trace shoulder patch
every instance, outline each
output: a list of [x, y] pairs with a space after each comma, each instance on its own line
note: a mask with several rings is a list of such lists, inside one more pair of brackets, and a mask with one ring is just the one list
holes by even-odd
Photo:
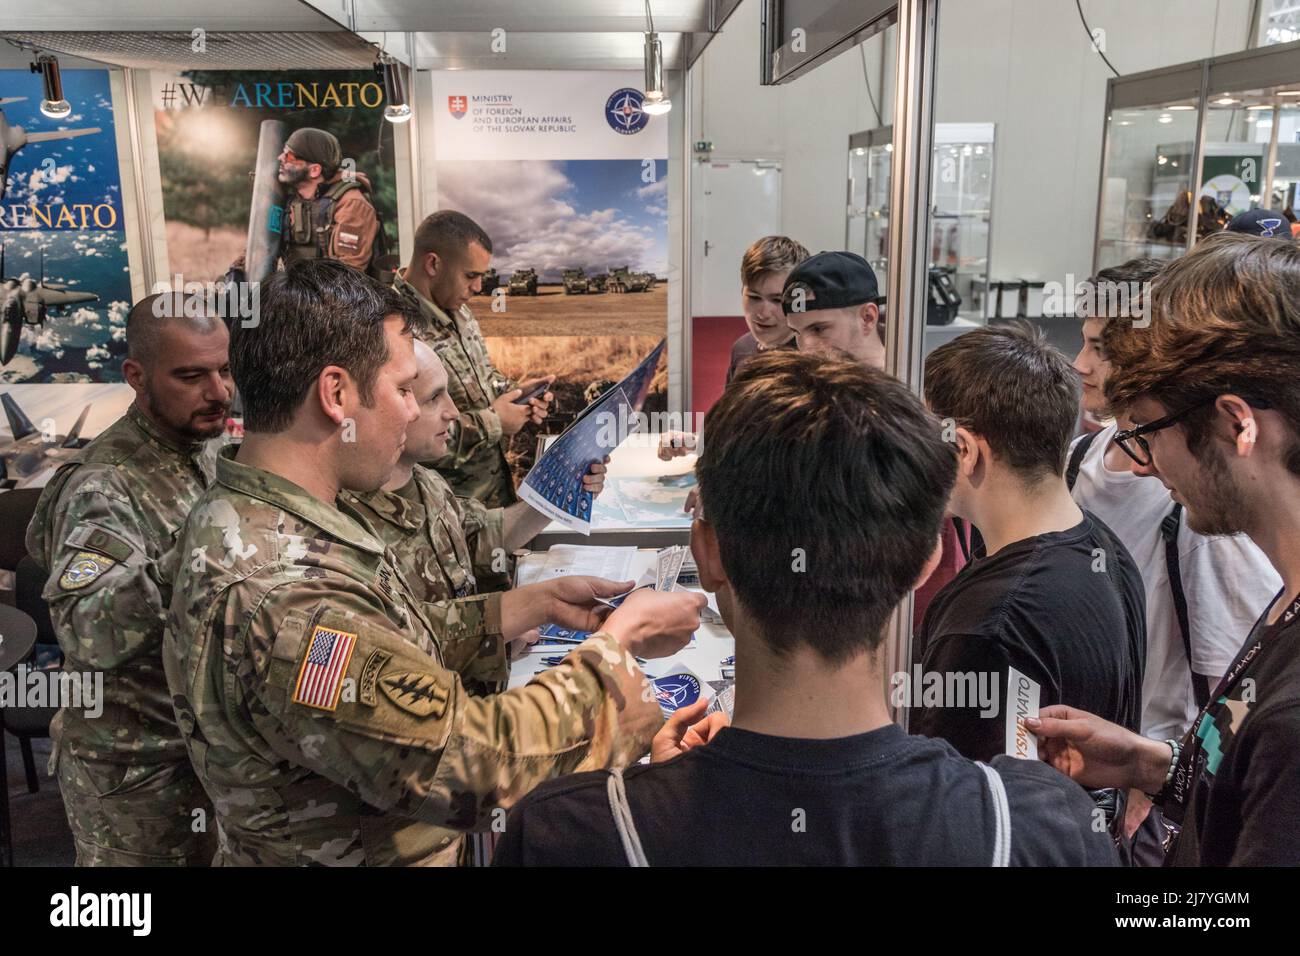
[[380, 672], [384, 666], [391, 659], [392, 655], [385, 651], [377, 649], [371, 653], [364, 666], [359, 684], [358, 700], [363, 704], [370, 707], [377, 706], [378, 700], [376, 691]]
[[73, 556], [59, 578], [58, 583], [63, 590], [78, 590], [89, 585], [118, 562], [110, 557], [90, 551], [78, 551]]
[[291, 702], [331, 712], [337, 709], [340, 694], [349, 663], [357, 641], [357, 635], [317, 625], [312, 630], [306, 653], [301, 663]]
[[379, 681], [380, 688], [388, 699], [399, 708], [420, 717], [440, 718], [445, 711], [450, 697], [449, 692], [432, 674], [411, 672], [384, 675]]

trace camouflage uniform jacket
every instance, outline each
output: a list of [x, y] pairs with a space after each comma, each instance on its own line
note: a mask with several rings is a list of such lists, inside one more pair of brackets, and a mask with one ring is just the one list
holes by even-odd
[[26, 546], [33, 559], [50, 573], [43, 592], [69, 672], [103, 671], [104, 710], [97, 719], [87, 719], [82, 711], [64, 707], [55, 719], [51, 732], [61, 749], [84, 759], [133, 764], [184, 763], [186, 758], [161, 663], [161, 643], [178, 556], [177, 540], [185, 519], [213, 478], [218, 441], [181, 446], [166, 438], [135, 406], [60, 468], [45, 487], [27, 531]]
[[462, 306], [453, 317], [419, 293], [399, 275], [394, 282], [394, 288], [417, 304], [429, 325], [427, 343], [436, 349], [447, 371], [449, 393], [460, 413], [446, 455], [431, 464], [448, 481], [457, 496], [478, 499], [490, 508], [507, 506], [518, 500], [506, 455], [509, 439], [503, 435], [500, 419], [490, 406], [494, 399], [517, 386], [496, 368], [490, 357], [480, 328], [468, 306]]
[[501, 627], [500, 593], [478, 594], [476, 574], [492, 574], [494, 558], [504, 558], [503, 510], [486, 508], [477, 500], [456, 498], [446, 481], [436, 472], [416, 464], [409, 483], [398, 491], [379, 490], [363, 494], [344, 491], [339, 498], [362, 516], [388, 548], [407, 587], [420, 603], [434, 629], [445, 665], [459, 674], [465, 683], [499, 684], [508, 679], [508, 664]]
[[486, 828], [495, 808], [510, 806], [543, 780], [580, 769], [625, 764], [642, 756], [663, 720], [646, 677], [612, 636], [598, 633], [530, 684], [490, 698], [471, 698], [443, 663], [435, 630], [402, 581], [388, 550], [356, 514], [322, 503], [285, 478], [236, 462], [227, 452], [218, 460], [216, 482], [191, 514], [184, 533], [184, 552], [196, 555], [178, 574], [163, 647], [168, 679], [191, 760], [217, 811], [221, 862], [241, 864], [412, 864], [432, 861], [449, 841], [443, 828]]

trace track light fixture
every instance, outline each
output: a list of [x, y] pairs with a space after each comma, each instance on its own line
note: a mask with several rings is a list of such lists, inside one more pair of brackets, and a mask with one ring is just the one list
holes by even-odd
[[392, 123], [405, 123], [411, 118], [412, 111], [408, 101], [404, 80], [400, 65], [392, 57], [385, 53], [381, 53], [379, 60], [375, 65], [375, 70], [382, 78], [385, 91], [386, 105], [384, 109], [384, 118]]
[[660, 115], [668, 113], [672, 109], [672, 104], [666, 93], [664, 82], [662, 45], [655, 30], [649, 0], [646, 0], [647, 28], [644, 57], [645, 73], [645, 88], [642, 108], [647, 114]]
[[42, 114], [52, 119], [64, 119], [70, 115], [72, 110], [70, 103], [64, 98], [59, 63], [52, 54], [37, 54], [35, 61], [30, 64], [30, 72], [42, 74], [44, 95], [39, 107]]

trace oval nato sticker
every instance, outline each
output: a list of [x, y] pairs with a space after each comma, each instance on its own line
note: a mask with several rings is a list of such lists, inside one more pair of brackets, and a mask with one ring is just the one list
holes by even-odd
[[677, 709], [691, 705], [699, 699], [701, 692], [701, 682], [692, 674], [680, 673], [658, 678], [653, 680], [657, 699], [665, 715], [671, 714]]

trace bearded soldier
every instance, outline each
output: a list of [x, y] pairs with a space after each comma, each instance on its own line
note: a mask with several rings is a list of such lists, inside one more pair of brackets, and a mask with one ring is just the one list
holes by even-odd
[[232, 394], [226, 325], [219, 319], [186, 314], [175, 295], [142, 299], [128, 314], [125, 377], [137, 395], [126, 413], [58, 470], [43, 492], [27, 532], [27, 550], [50, 575], [44, 590], [68, 673], [103, 675], [104, 708], [96, 720], [71, 707], [61, 708], [52, 725], [59, 785], [75, 841], [78, 865], [207, 865], [215, 849], [208, 802], [189, 763], [177, 725], [161, 662], [162, 635], [176, 566], [188, 557], [176, 547], [180, 527], [213, 478], [217, 443], [211, 440], [223, 432]]

